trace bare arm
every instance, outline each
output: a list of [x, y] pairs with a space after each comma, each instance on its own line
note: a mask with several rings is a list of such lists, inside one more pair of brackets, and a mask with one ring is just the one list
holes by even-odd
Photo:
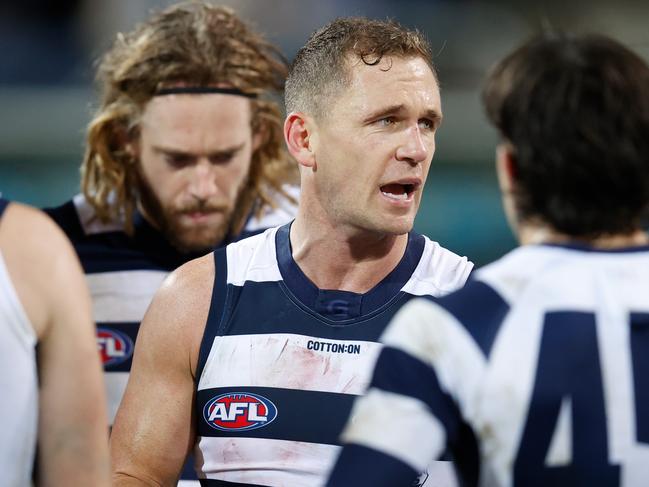
[[72, 247], [58, 227], [46, 216], [35, 209], [12, 203], [3, 218], [1, 241], [8, 268], [18, 294], [38, 337], [39, 345], [39, 430], [38, 485], [82, 485], [109, 486], [108, 442], [103, 381], [91, 313], [90, 298], [79, 263]]
[[146, 313], [139, 332], [130, 377], [125, 394], [117, 414], [111, 437], [111, 450], [113, 466], [113, 481], [115, 486], [170, 486], [176, 484], [186, 457], [194, 444], [195, 438], [193, 415], [195, 388], [194, 378], [201, 338], [207, 318], [213, 285], [214, 271], [213, 256], [210, 254], [183, 266], [170, 275], [158, 291]]

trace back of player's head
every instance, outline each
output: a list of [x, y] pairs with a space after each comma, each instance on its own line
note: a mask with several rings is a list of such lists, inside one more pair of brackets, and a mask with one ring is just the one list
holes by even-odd
[[495, 66], [488, 78], [482, 95], [488, 117], [513, 148], [515, 192], [514, 199], [519, 218], [525, 220], [539, 218], [559, 231], [573, 236], [594, 237], [602, 234], [625, 233], [638, 228], [649, 206], [649, 67], [640, 57], [618, 42], [601, 35], [572, 36], [554, 33], [536, 37], [516, 50]]
[[87, 139], [88, 145], [82, 171], [84, 193], [102, 219], [112, 218], [122, 213], [128, 220], [136, 198], [136, 179], [132, 157], [124, 148], [123, 138], [137, 136], [139, 119], [147, 103], [163, 89], [181, 86], [194, 88], [224, 86], [234, 88], [243, 94], [257, 96], [251, 100], [251, 124], [254, 133], [262, 133], [264, 140], [253, 156], [249, 186], [258, 187], [263, 181], [277, 187], [280, 176], [272, 171], [284, 174], [283, 164], [275, 164], [283, 153], [281, 110], [277, 102], [265, 96], [269, 93], [281, 93], [288, 68], [286, 61], [277, 49], [240, 19], [231, 9], [202, 2], [188, 2], [171, 6], [140, 24], [131, 32], [118, 34], [113, 46], [100, 60], [97, 77], [101, 98], [97, 113], [89, 125]]
[[430, 45], [420, 32], [408, 29], [393, 21], [374, 20], [361, 17], [349, 17], [336, 19], [312, 34], [305, 45], [298, 51], [290, 69], [285, 91], [286, 112], [304, 112], [319, 117], [326, 114], [328, 106], [340, 90], [349, 84], [352, 78], [350, 67], [356, 62], [362, 62], [368, 65], [378, 64], [384, 56], [394, 56], [402, 58], [417, 57], [424, 59], [435, 75]]

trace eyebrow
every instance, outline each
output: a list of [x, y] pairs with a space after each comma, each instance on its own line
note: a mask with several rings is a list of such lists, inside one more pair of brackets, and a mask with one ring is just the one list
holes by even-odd
[[[372, 113], [368, 116], [364, 118], [364, 122], [368, 123], [386, 116], [395, 115], [405, 110], [405, 106], [402, 104], [397, 104], [382, 108]], [[437, 111], [433, 109], [429, 109], [425, 111], [424, 118], [430, 118], [435, 124], [437, 126], [441, 123], [442, 119], [442, 114]]]
[[[197, 154], [191, 151], [184, 150], [170, 147], [158, 146], [154, 145], [153, 150], [158, 153], [177, 156], [183, 156], [196, 157], [203, 154]], [[225, 148], [210, 152], [204, 155], [208, 157], [221, 156], [225, 154], [230, 154], [234, 155], [243, 149], [245, 145], [245, 142], [238, 145]]]

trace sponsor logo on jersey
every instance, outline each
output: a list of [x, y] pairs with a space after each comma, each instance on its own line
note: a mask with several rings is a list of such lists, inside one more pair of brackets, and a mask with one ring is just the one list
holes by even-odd
[[321, 341], [309, 340], [307, 343], [307, 349], [309, 350], [329, 352], [333, 353], [354, 354], [361, 354], [361, 348], [360, 344], [346, 343], [325, 342]]
[[104, 367], [119, 364], [124, 362], [131, 358], [134, 348], [133, 341], [125, 334], [111, 328], [97, 327], [97, 344]]
[[277, 408], [269, 399], [256, 394], [236, 392], [220, 395], [208, 401], [203, 410], [204, 419], [213, 428], [224, 431], [245, 431], [263, 427], [271, 423], [277, 416]]

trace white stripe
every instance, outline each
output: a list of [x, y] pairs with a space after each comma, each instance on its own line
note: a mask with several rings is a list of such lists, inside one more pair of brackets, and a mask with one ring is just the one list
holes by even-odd
[[262, 233], [231, 244], [226, 247], [228, 268], [227, 273], [227, 283], [241, 286], [247, 281], [259, 282], [280, 281], [282, 277], [277, 263], [275, 241], [276, 228], [269, 229]]
[[410, 466], [418, 472], [424, 471], [429, 464], [445, 450], [446, 435], [443, 426], [431, 413], [427, 405], [417, 399], [377, 389], [371, 389], [366, 395], [356, 401], [342, 438], [345, 443], [354, 443], [366, 446], [396, 458]]
[[460, 257], [456, 254], [442, 247], [436, 242], [425, 237], [424, 251], [417, 267], [402, 289], [403, 291], [416, 296], [429, 296], [440, 297], [461, 288], [465, 283], [474, 264], [465, 257]]
[[[199, 478], [215, 479], [233, 482], [269, 485], [276, 487], [314, 487], [323, 483], [339, 451], [340, 446], [270, 439], [246, 438], [238, 438], [200, 437], [196, 449], [196, 461]], [[207, 460], [201, 456], [203, 451], [209, 452], [210, 456]]]
[[482, 375], [486, 368], [486, 362], [483, 354], [467, 331], [455, 318], [440, 306], [424, 299], [413, 299], [401, 308], [385, 331], [380, 340], [387, 345], [402, 350], [434, 368], [441, 387], [446, 391], [450, 391], [461, 406], [468, 407], [475, 402], [474, 391], [479, 388]]
[[[294, 219], [297, 213], [297, 206], [278, 192], [271, 190], [272, 196], [276, 199], [277, 207], [273, 208], [267, 207], [265, 211], [259, 218], [253, 217], [245, 224], [245, 231], [254, 231], [282, 225]], [[299, 186], [289, 185], [284, 185], [282, 189], [289, 195], [299, 201], [300, 191]]]
[[177, 485], [177, 487], [200, 487], [200, 482], [196, 480], [180, 480]]
[[[248, 386], [273, 387], [352, 394], [361, 394], [366, 390], [371, 376], [372, 369], [381, 347], [379, 343], [365, 341], [345, 340], [332, 340], [293, 334], [259, 334], [249, 335], [219, 336], [215, 338], [198, 386], [199, 391], [215, 387]], [[328, 346], [345, 347], [345, 352], [325, 351]], [[356, 351], [360, 346], [360, 353], [349, 353]]]
[[[124, 224], [123, 220], [103, 222], [98, 218], [93, 207], [88, 202], [83, 194], [78, 194], [74, 196], [73, 201], [83, 230], [86, 235], [118, 231], [124, 231]], [[113, 200], [115, 199], [112, 194], [109, 200]]]
[[96, 322], [140, 322], [144, 315], [155, 293], [167, 275], [166, 271], [140, 270], [136, 271], [122, 271], [91, 274], [86, 274], [87, 282], [92, 296], [93, 306], [93, 317]]
[[115, 416], [120, 404], [126, 388], [129, 376], [129, 372], [106, 372], [103, 374], [106, 390], [109, 425], [114, 423]]

